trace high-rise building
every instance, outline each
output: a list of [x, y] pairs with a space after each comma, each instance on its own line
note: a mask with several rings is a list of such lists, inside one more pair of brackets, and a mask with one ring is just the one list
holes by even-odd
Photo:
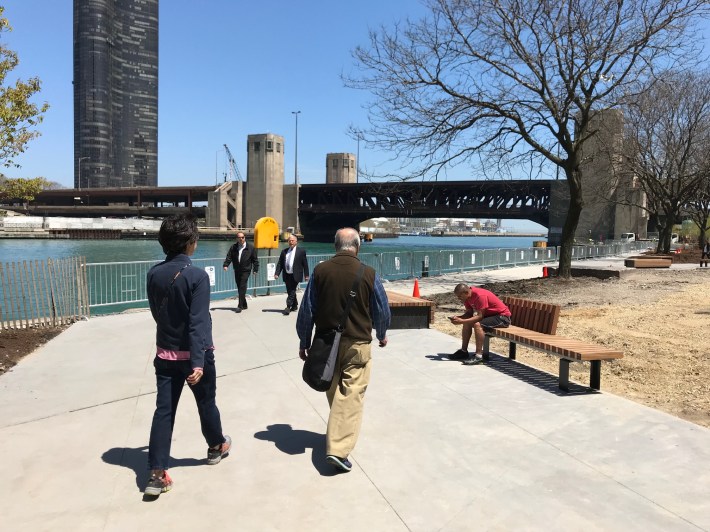
[[75, 188], [157, 186], [158, 94], [158, 0], [74, 0], [74, 178]]

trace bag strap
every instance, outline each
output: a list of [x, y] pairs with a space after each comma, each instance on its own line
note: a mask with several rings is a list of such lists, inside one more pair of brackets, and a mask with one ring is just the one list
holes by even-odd
[[361, 263], [356, 277], [353, 283], [351, 290], [348, 295], [348, 299], [342, 316], [338, 325], [336, 331], [341, 333], [344, 331], [345, 325], [348, 319], [351, 307], [356, 297], [357, 291], [365, 270], [365, 265]]
[[168, 299], [169, 292], [175, 281], [186, 267], [190, 266], [190, 264], [186, 264], [179, 270], [175, 274], [168, 288], [162, 301], [161, 302], [160, 306], [156, 315], [160, 315], [163, 308]]

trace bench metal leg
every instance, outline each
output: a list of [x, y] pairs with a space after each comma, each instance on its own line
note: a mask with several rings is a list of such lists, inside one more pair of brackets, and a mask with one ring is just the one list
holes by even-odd
[[514, 360], [516, 359], [516, 350], [517, 344], [514, 342], [510, 342], [509, 345], [509, 359]]
[[596, 390], [600, 390], [601, 366], [601, 360], [595, 360], [591, 361], [590, 376], [590, 388]]
[[570, 360], [560, 358], [559, 365], [559, 388], [565, 391], [569, 391], [569, 368]]

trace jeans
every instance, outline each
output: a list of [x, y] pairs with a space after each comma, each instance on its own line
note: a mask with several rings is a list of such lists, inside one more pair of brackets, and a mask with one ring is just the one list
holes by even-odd
[[[168, 469], [173, 428], [178, 404], [187, 377], [193, 372], [189, 360], [171, 361], [155, 357], [154, 363], [157, 387], [156, 408], [154, 413], [150, 435], [148, 464], [150, 470]], [[216, 404], [216, 372], [213, 351], [206, 351], [202, 379], [193, 386], [188, 385], [195, 398], [200, 419], [202, 434], [210, 448], [225, 442], [222, 430], [220, 414]]]

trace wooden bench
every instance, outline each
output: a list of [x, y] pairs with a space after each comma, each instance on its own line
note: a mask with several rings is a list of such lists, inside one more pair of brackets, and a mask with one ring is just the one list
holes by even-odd
[[673, 261], [671, 257], [655, 256], [639, 256], [635, 257], [627, 257], [624, 262], [625, 267], [638, 268], [670, 268]]
[[434, 318], [434, 303], [431, 301], [401, 294], [396, 292], [386, 291], [389, 303], [391, 314], [390, 329], [414, 329], [429, 328], [430, 325]]
[[516, 356], [516, 345], [520, 344], [559, 357], [559, 388], [569, 392], [569, 363], [575, 361], [587, 361], [591, 362], [590, 377], [590, 388], [600, 390], [601, 362], [622, 358], [623, 352], [585, 342], [555, 335], [561, 306], [505, 296], [501, 298], [511, 311], [511, 325], [507, 328], [496, 328], [487, 330], [484, 346], [484, 358], [488, 358], [490, 338], [500, 338], [509, 341], [509, 358], [514, 360]]

